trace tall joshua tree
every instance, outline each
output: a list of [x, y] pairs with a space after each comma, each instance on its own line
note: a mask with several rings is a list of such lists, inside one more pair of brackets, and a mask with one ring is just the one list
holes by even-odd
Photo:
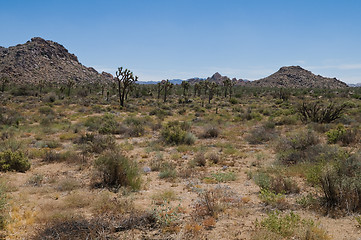
[[159, 101], [161, 92], [163, 89], [163, 87], [162, 82], [158, 82], [156, 86], [157, 86], [157, 98]]
[[167, 100], [167, 96], [169, 92], [173, 85], [169, 80], [162, 80], [161, 82], [162, 88], [164, 92], [164, 96], [163, 101], [166, 102]]
[[227, 95], [228, 89], [230, 89], [231, 81], [229, 78], [225, 78], [227, 79], [223, 80], [224, 92], [224, 96], [226, 99]]
[[116, 78], [115, 78], [118, 84], [118, 91], [120, 104], [123, 108], [124, 107], [124, 103], [126, 96], [128, 93], [131, 87], [138, 79], [138, 77], [133, 75], [133, 72], [129, 71], [131, 70], [125, 69], [123, 71], [123, 67], [120, 67], [116, 73]]
[[183, 89], [183, 94], [185, 102], [187, 102], [188, 99], [187, 98], [190, 85], [189, 82], [185, 81], [184, 80], [181, 84], [181, 85]]
[[198, 96], [200, 96], [201, 92], [200, 93], [201, 87], [202, 86], [198, 83], [195, 83], [194, 86], [194, 96], [195, 98], [198, 92]]
[[209, 105], [211, 101], [212, 100], [215, 92], [218, 86], [215, 82], [208, 82], [207, 86], [208, 94], [208, 101]]

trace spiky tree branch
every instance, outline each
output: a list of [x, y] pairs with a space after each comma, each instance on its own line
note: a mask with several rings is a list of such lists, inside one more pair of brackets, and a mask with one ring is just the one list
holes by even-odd
[[116, 78], [115, 78], [118, 84], [118, 89], [119, 101], [121, 106], [124, 107], [125, 98], [126, 98], [128, 92], [131, 87], [138, 79], [138, 77], [133, 75], [133, 72], [129, 71], [131, 70], [125, 69], [123, 71], [123, 67], [120, 67], [116, 73]]

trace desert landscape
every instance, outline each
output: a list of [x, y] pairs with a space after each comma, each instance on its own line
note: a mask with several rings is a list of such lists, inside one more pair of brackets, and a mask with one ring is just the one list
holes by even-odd
[[361, 1], [213, 0], [120, 0], [0, 1], [0, 240], [315, 240], [361, 240], [361, 30]]
[[126, 69], [120, 67], [114, 76], [84, 66], [60, 44], [37, 37], [14, 47], [0, 49], [1, 82], [0, 111], [1, 228], [3, 239], [349, 239], [359, 239], [361, 232], [361, 187], [360, 183], [361, 161], [360, 149], [361, 91], [359, 87], [350, 87], [336, 79], [318, 76], [298, 66], [284, 67], [270, 76], [254, 81], [231, 79], [218, 73], [206, 79], [190, 79], [177, 84], [164, 80], [155, 84], [138, 84], [136, 75]]

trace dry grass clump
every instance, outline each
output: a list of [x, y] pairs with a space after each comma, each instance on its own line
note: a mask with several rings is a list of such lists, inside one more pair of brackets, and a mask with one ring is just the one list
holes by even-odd
[[191, 160], [189, 164], [191, 165], [189, 166], [197, 166], [202, 167], [206, 166], [206, 158], [204, 152], [198, 152], [195, 156], [193, 160]]
[[219, 128], [215, 126], [206, 126], [208, 127], [204, 128], [203, 133], [201, 135], [202, 138], [217, 138], [219, 136], [220, 132]]
[[100, 191], [102, 192], [98, 193], [94, 200], [93, 200], [91, 204], [92, 210], [95, 214], [122, 214], [126, 213], [131, 212], [134, 210], [134, 203], [132, 199], [130, 198], [124, 197], [120, 197], [111, 193], [112, 192], [104, 191]]
[[71, 191], [80, 188], [81, 186], [80, 182], [77, 179], [73, 178], [66, 178], [61, 180], [60, 180], [57, 185], [57, 190], [62, 191]]
[[226, 209], [239, 206], [242, 198], [235, 193], [227, 186], [218, 185], [212, 189], [206, 190], [201, 190], [198, 194], [198, 198], [195, 202], [193, 206], [193, 211], [192, 215], [195, 219], [199, 218], [203, 219], [210, 216], [211, 217], [217, 218], [219, 213], [220, 213]]
[[106, 236], [111, 233], [111, 227], [104, 219], [100, 218], [96, 218], [89, 220], [87, 220], [81, 217], [68, 219], [60, 220], [54, 220], [46, 224], [43, 228], [38, 230], [37, 234], [31, 239], [36, 240], [44, 239], [55, 240], [67, 240], [72, 239], [76, 240], [91, 239], [106, 239]]
[[173, 201], [177, 199], [176, 193], [171, 189], [169, 190], [163, 190], [152, 195], [151, 197], [156, 204], [160, 204], [164, 202], [168, 202]]
[[261, 144], [269, 141], [275, 138], [276, 136], [276, 132], [271, 128], [266, 128], [262, 126], [261, 127], [257, 127], [250, 131], [250, 133], [244, 138], [251, 144]]

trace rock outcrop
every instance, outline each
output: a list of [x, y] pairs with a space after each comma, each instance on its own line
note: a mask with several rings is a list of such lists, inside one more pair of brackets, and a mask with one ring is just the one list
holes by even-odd
[[55, 42], [43, 39], [38, 36], [23, 44], [21, 44], [7, 48], [0, 47], [0, 75], [5, 75], [9, 77], [12, 82], [21, 83], [36, 83], [42, 81], [54, 83], [63, 83], [71, 79], [77, 82], [83, 82], [90, 83], [106, 81], [111, 81], [114, 77], [110, 74], [104, 72], [100, 74], [93, 67], [86, 67], [79, 62], [77, 57], [73, 54], [69, 53], [65, 47]]

